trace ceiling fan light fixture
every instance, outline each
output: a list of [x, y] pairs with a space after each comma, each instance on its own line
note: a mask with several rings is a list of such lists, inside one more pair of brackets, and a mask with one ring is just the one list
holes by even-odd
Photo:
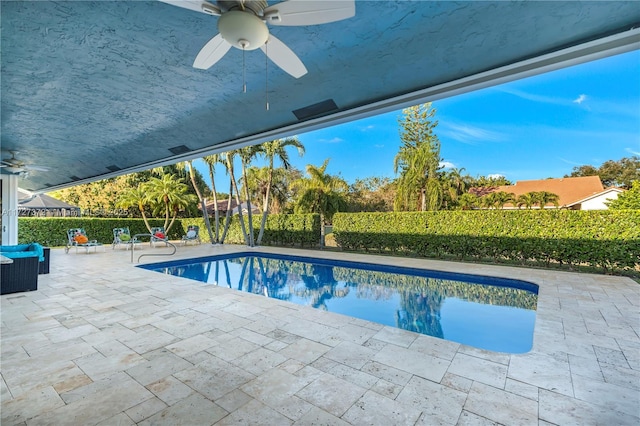
[[24, 171], [25, 170], [21, 167], [13, 166], [7, 166], [3, 168], [5, 169], [4, 170], [10, 173], [20, 173]]
[[225, 41], [237, 48], [247, 50], [254, 50], [259, 48], [265, 44], [269, 37], [269, 31], [266, 24], [259, 18], [252, 13], [239, 11], [230, 11], [221, 15], [218, 21], [218, 29]]

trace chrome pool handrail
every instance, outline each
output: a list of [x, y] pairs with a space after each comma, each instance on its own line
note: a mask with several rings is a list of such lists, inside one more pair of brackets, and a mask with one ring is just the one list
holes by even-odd
[[[174, 244], [167, 240], [168, 241], [162, 241], [173, 248], [173, 252], [169, 253], [146, 253], [139, 256], [136, 263], [139, 263], [141, 258], [145, 256], [171, 256], [175, 254], [177, 250], [177, 248]], [[142, 234], [137, 234], [132, 237], [132, 239], [136, 239], [143, 236], [152, 238], [154, 235], [147, 233], [140, 233]], [[135, 245], [133, 243], [131, 253], [131, 263], [135, 262], [134, 261], [134, 251]]]

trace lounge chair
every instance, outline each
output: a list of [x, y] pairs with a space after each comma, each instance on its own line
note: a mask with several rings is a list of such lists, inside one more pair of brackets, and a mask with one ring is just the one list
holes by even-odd
[[140, 242], [134, 237], [132, 237], [128, 227], [124, 227], [122, 228], [114, 228], [113, 231], [114, 239], [112, 245], [112, 249], [116, 249], [116, 246], [124, 245], [127, 250], [135, 244]]
[[89, 253], [89, 249], [94, 246], [94, 251], [98, 252], [97, 251], [97, 247], [104, 246], [96, 240], [89, 240], [84, 229], [82, 228], [72, 228], [67, 231], [68, 241], [67, 245], [65, 248], [65, 252], [68, 253], [71, 247], [76, 247], [76, 253], [78, 252], [78, 248], [82, 247], [86, 249], [86, 253]]
[[164, 242], [168, 247], [168, 237], [166, 234], [164, 227], [152, 227], [151, 229], [151, 233], [152, 235], [150, 239], [150, 244], [153, 248], [157, 242]]
[[201, 244], [201, 241], [199, 235], [199, 226], [195, 225], [189, 225], [187, 228], [187, 234], [182, 237], [182, 241], [183, 245], [185, 245], [190, 241], [194, 241], [198, 243], [196, 244]]

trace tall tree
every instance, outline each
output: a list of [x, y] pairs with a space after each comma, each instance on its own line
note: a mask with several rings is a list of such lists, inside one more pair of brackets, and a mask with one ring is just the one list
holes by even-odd
[[262, 240], [266, 223], [267, 217], [269, 213], [269, 205], [272, 188], [274, 167], [275, 160], [278, 159], [285, 170], [289, 170], [291, 166], [286, 148], [291, 147], [296, 148], [300, 156], [304, 156], [305, 149], [301, 142], [296, 138], [288, 138], [286, 139], [278, 139], [266, 142], [261, 145], [261, 151], [268, 161], [268, 177], [265, 197], [263, 205], [263, 212], [259, 234], [257, 240], [257, 244], [260, 245]]
[[591, 165], [586, 165], [575, 167], [570, 175], [566, 177], [599, 176], [604, 186], [608, 187], [612, 186], [626, 188], [631, 188], [633, 182], [640, 179], [640, 156], [635, 155], [623, 158], [617, 161], [611, 160], [606, 161], [599, 167], [595, 167]]
[[230, 178], [230, 195], [228, 204], [227, 215], [224, 232], [223, 233], [222, 242], [228, 230], [229, 224], [231, 205], [231, 199], [233, 192], [235, 194], [238, 212], [238, 217], [245, 242], [246, 245], [250, 245], [250, 242], [245, 225], [242, 212], [242, 206], [237, 181], [235, 175], [235, 169], [234, 165], [235, 159], [239, 154], [238, 150], [225, 152], [225, 165]]
[[[219, 221], [219, 216], [218, 201], [216, 189], [215, 178], [215, 165], [221, 162], [221, 154], [213, 154], [208, 156], [203, 157], [203, 161], [207, 164], [209, 171], [209, 175], [211, 182], [212, 194], [214, 210], [215, 236], [212, 242], [216, 244], [220, 242], [220, 238], [219, 230], [220, 226]], [[206, 211], [206, 204], [204, 208]]]
[[360, 212], [393, 211], [393, 206], [395, 195], [395, 184], [389, 177], [369, 177], [361, 179], [356, 179], [354, 183], [349, 187], [347, 212]]
[[205, 205], [206, 201], [199, 187], [198, 183], [196, 179], [196, 175], [200, 175], [193, 166], [193, 160], [186, 160], [188, 161], [177, 163], [176, 165], [179, 169], [188, 170], [189, 177], [194, 190], [198, 199], [198, 203], [201, 208], [202, 213], [204, 221], [211, 242], [213, 245], [214, 240], [209, 219], [207, 210]]
[[408, 108], [403, 110], [403, 118], [399, 120], [401, 145], [400, 149], [394, 160], [394, 172], [400, 175], [397, 182], [397, 191], [395, 203], [396, 210], [439, 210], [442, 200], [442, 188], [437, 176], [440, 160], [440, 143], [434, 130], [439, 122], [433, 121], [436, 111], [429, 102]]
[[445, 172], [441, 172], [440, 177], [441, 183], [443, 190], [443, 198], [445, 209], [452, 209], [457, 205], [457, 201], [460, 196], [465, 193], [471, 180], [470, 176], [463, 176], [462, 173], [465, 169], [453, 168]]
[[505, 177], [500, 175], [495, 175], [491, 176], [479, 176], [476, 178], [472, 178], [468, 186], [471, 187], [489, 188], [494, 187], [511, 185], [513, 183]]
[[306, 172], [309, 177], [300, 179], [293, 184], [300, 189], [300, 194], [296, 206], [296, 211], [304, 213], [314, 212], [320, 214], [321, 220], [321, 239], [320, 244], [324, 247], [324, 235], [325, 237], [324, 225], [331, 222], [333, 214], [345, 208], [346, 203], [345, 196], [348, 189], [348, 185], [342, 178], [325, 173], [330, 159], [326, 159], [322, 166], [318, 167], [311, 165], [307, 165]]
[[640, 210], [640, 180], [637, 180], [632, 183], [632, 185], [630, 189], [618, 195], [617, 199], [604, 203], [612, 210], [616, 210], [631, 209]]
[[254, 231], [252, 217], [251, 195], [249, 191], [249, 187], [247, 184], [247, 170], [250, 163], [257, 156], [261, 149], [259, 145], [251, 146], [244, 147], [238, 150], [241, 161], [242, 177], [243, 184], [247, 206], [248, 228], [249, 246], [252, 247], [255, 245], [254, 238]]
[[265, 203], [267, 187], [271, 190], [268, 205], [269, 214], [274, 213], [293, 212], [292, 202], [297, 199], [295, 192], [296, 188], [291, 184], [303, 176], [302, 172], [294, 167], [292, 167], [287, 170], [282, 167], [274, 168], [271, 179], [271, 183], [268, 187], [269, 173], [268, 167], [251, 167], [248, 171], [248, 176], [249, 188], [252, 194], [254, 200], [258, 200], [260, 204], [260, 210], [263, 210]]

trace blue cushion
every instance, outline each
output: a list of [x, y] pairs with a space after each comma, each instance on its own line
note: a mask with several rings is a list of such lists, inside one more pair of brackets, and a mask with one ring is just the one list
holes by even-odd
[[38, 257], [40, 262], [44, 261], [44, 250], [41, 244], [35, 243], [29, 244], [23, 244], [8, 246], [0, 246], [0, 252], [5, 256], [11, 258]]
[[9, 258], [14, 259], [23, 258], [34, 257], [38, 257], [38, 256], [37, 252], [33, 251], [17, 251], [15, 252], [2, 252], [2, 255]]
[[38, 254], [39, 260], [40, 262], [44, 261], [44, 251], [43, 246], [37, 243], [31, 243], [29, 246], [28, 251], [36, 252]]
[[6, 245], [0, 246], [0, 251], [3, 252], [14, 252], [25, 251], [29, 249], [30, 244], [20, 244], [18, 245]]

